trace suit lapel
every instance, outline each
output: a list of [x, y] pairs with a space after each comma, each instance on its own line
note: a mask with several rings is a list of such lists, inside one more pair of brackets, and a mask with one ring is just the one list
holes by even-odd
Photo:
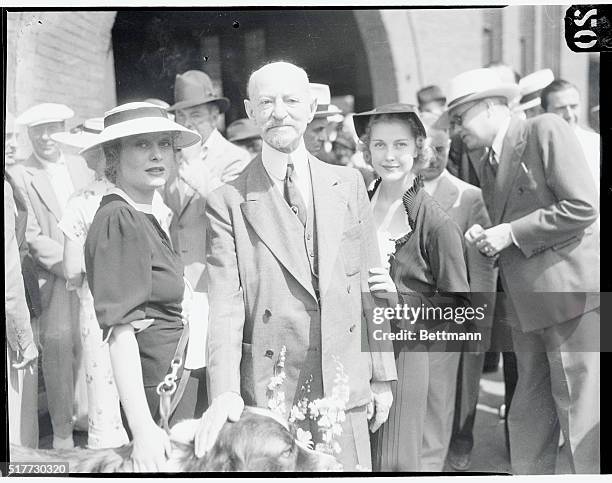
[[64, 154], [67, 169], [74, 187], [75, 191], [77, 191], [83, 188], [95, 179], [95, 173], [86, 165], [85, 161], [82, 157], [73, 156]]
[[438, 183], [437, 187], [433, 194], [433, 198], [435, 199], [446, 213], [455, 203], [459, 194], [459, 190], [446, 176], [442, 176]]
[[324, 294], [332, 279], [332, 274], [340, 244], [340, 239], [344, 229], [344, 221], [348, 199], [348, 183], [342, 183], [330, 168], [314, 157], [309, 155], [311, 175], [313, 190], [314, 205], [317, 240], [317, 247], [319, 274], [319, 285], [320, 293]]
[[495, 190], [494, 207], [492, 215], [492, 220], [494, 225], [499, 224], [503, 214], [504, 209], [509, 197], [511, 187], [515, 178], [526, 143], [526, 132], [524, 128], [524, 123], [517, 119], [513, 119], [505, 136], [502, 149], [501, 158], [499, 162], [498, 172], [495, 181]]
[[308, 262], [299, 258], [300, 250], [304, 251], [304, 239], [299, 235], [303, 227], [275, 187], [266, 172], [260, 155], [252, 161], [253, 167], [248, 173], [246, 183], [246, 201], [240, 204], [242, 212], [254, 231], [279, 261], [296, 280], [317, 300], [312, 285]]
[[56, 217], [57, 221], [61, 220], [62, 211], [50, 181], [42, 166], [35, 158], [30, 158], [32, 164], [26, 168], [32, 175], [32, 185], [38, 194], [43, 203], [44, 203], [52, 214]]

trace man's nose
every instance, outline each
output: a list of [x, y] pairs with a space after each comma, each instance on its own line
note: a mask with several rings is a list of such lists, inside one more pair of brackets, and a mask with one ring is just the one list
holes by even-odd
[[274, 104], [273, 114], [274, 118], [279, 119], [284, 119], [287, 115], [287, 109], [284, 102], [281, 100], [277, 100]]
[[42, 133], [41, 135], [41, 139], [44, 141], [48, 141], [51, 139], [49, 131], [45, 129]]

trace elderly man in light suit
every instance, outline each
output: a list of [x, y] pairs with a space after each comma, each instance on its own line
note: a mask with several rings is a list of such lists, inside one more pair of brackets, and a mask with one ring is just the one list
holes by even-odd
[[[209, 76], [202, 71], [190, 70], [176, 76], [174, 96], [175, 103], [167, 109], [173, 113], [178, 123], [199, 133], [202, 138], [202, 143], [182, 150], [177, 156], [177, 170], [170, 177], [165, 186], [164, 200], [173, 213], [170, 225], [170, 235], [175, 249], [179, 254], [185, 266], [185, 276], [193, 288], [191, 338], [204, 341], [206, 336], [206, 322], [208, 315], [208, 291], [205, 273], [206, 241], [205, 205], [208, 194], [218, 186], [235, 178], [252, 159], [248, 152], [226, 140], [217, 129], [219, 116], [229, 108], [229, 100], [217, 94]], [[198, 409], [208, 406], [204, 373], [205, 356], [203, 341], [197, 355], [190, 347], [193, 374], [200, 380]]]
[[[439, 472], [443, 470], [453, 427], [453, 418], [459, 418], [463, 423], [471, 409], [475, 411], [479, 390], [479, 382], [484, 360], [485, 342], [480, 351], [452, 352], [429, 352], [429, 383], [421, 462], [421, 471]], [[476, 223], [486, 227], [490, 226], [490, 221], [480, 189], [463, 181], [449, 173], [446, 168], [450, 146], [449, 132], [433, 127], [439, 115], [426, 112], [420, 115], [426, 127], [428, 139], [433, 152], [430, 160], [420, 159], [413, 168], [424, 178], [424, 188], [441, 206], [464, 233]], [[492, 323], [492, 298], [485, 295], [495, 292], [497, 273], [492, 259], [481, 254], [475, 246], [466, 246], [466, 263], [468, 270], [468, 278], [471, 292], [483, 294], [482, 300], [489, 305], [487, 315], [479, 328], [484, 338], [488, 338], [488, 332]], [[460, 414], [454, 415], [456, 407], [456, 390], [461, 395], [462, 403], [457, 405]], [[458, 377], [458, 370], [461, 359], [461, 371]]]
[[[365, 187], [358, 171], [325, 164], [306, 151], [302, 136], [317, 107], [310, 93], [306, 72], [292, 64], [276, 61], [251, 74], [248, 87], [249, 97], [245, 102], [246, 113], [261, 129], [264, 143], [262, 152], [237, 179], [209, 195], [207, 210], [210, 242], [207, 260], [210, 294], [209, 363], [211, 406], [204, 416], [196, 441], [196, 452], [203, 452], [212, 445], [219, 429], [227, 419], [238, 419], [244, 404], [267, 408], [270, 394], [268, 390], [282, 347], [286, 346], [285, 379], [280, 390], [284, 392], [287, 411], [304, 394], [311, 400], [330, 395], [336, 383], [337, 361], [342, 364], [349, 379], [350, 390], [340, 443], [342, 451], [339, 457], [346, 470], [355, 470], [356, 466], [371, 467], [367, 417], [375, 414], [371, 429], [376, 430], [387, 417], [391, 402], [390, 381], [397, 379], [391, 343], [372, 340], [367, 335], [374, 303], [367, 284], [369, 268], [381, 266]], [[316, 442], [319, 436], [314, 426], [311, 430]]]
[[15, 122], [27, 127], [34, 153], [22, 164], [16, 165], [10, 170], [15, 186], [26, 201], [28, 210], [26, 236], [32, 256], [38, 265], [42, 312], [40, 320], [43, 366], [43, 373], [54, 437], [52, 445], [56, 448], [71, 447], [73, 443], [72, 434], [74, 423], [74, 394], [80, 355], [80, 340], [78, 330], [78, 299], [75, 292], [67, 290], [62, 266], [64, 237], [58, 226], [67, 200], [74, 191], [83, 187], [93, 179], [93, 173], [82, 158], [65, 155], [51, 138], [51, 134], [65, 130], [65, 120], [73, 116], [72, 110], [61, 104], [46, 103], [34, 106], [20, 115]]
[[478, 69], [455, 76], [451, 82], [452, 97], [446, 115], [469, 148], [488, 147], [488, 160], [482, 164], [481, 180], [484, 198], [493, 226], [487, 229], [475, 224], [466, 234], [466, 239], [488, 256], [498, 258], [501, 280], [510, 304], [508, 315], [518, 367], [518, 381], [509, 414], [510, 451], [513, 470], [517, 473], [555, 473], [560, 427], [565, 437], [572, 472], [580, 473], [599, 473], [599, 256], [596, 219], [598, 214], [596, 189], [581, 147], [568, 124], [557, 116], [546, 114], [526, 120], [512, 118], [507, 102], [518, 94], [517, 89], [503, 83], [489, 72]]

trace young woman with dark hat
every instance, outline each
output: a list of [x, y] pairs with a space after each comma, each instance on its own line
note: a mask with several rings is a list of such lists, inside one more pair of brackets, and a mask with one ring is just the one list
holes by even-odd
[[[425, 130], [414, 106], [396, 103], [380, 107], [370, 111], [354, 115], [354, 122], [357, 133], [364, 145], [364, 158], [371, 163], [379, 176], [370, 193], [373, 215], [377, 229], [381, 258], [387, 266], [371, 268], [368, 283], [372, 292], [386, 299], [392, 308], [397, 304], [418, 307], [436, 305], [438, 300], [432, 295], [439, 293], [449, 293], [452, 299], [454, 293], [469, 292], [463, 249], [463, 237], [458, 227], [425, 191], [422, 178], [411, 171], [416, 157], [427, 152]], [[399, 380], [392, 384], [393, 402], [388, 421], [372, 437], [373, 469], [381, 471], [419, 471], [423, 442], [423, 429], [427, 406], [428, 380], [428, 357], [426, 344], [401, 340], [393, 340]], [[403, 319], [395, 322], [395, 330], [423, 328], [422, 321], [411, 324]]]

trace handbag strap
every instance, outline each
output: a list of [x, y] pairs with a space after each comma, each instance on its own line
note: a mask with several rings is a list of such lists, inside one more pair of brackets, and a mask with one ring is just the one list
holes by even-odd
[[[169, 420], [176, 409], [181, 399], [190, 376], [191, 371], [184, 368], [185, 356], [187, 344], [189, 339], [189, 324], [185, 323], [170, 366], [170, 371], [161, 382], [157, 385], [157, 393], [160, 398], [159, 408], [160, 416], [160, 424], [169, 434]], [[177, 386], [178, 374], [181, 368], [183, 369], [180, 379]]]

